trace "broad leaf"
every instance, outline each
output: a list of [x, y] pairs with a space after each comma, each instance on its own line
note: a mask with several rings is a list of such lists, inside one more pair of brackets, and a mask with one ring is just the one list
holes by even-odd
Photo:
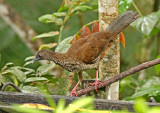
[[143, 83], [142, 88], [142, 89], [148, 87], [149, 87], [153, 85], [160, 85], [160, 77], [152, 76], [154, 77], [152, 77], [145, 81], [145, 83]]
[[119, 15], [126, 11], [126, 10], [131, 6], [132, 0], [120, 0], [118, 1], [119, 3], [118, 7], [119, 13]]
[[35, 70], [30, 68], [23, 67], [17, 66], [14, 67], [21, 70], [26, 74], [24, 75], [27, 75], [35, 72]]
[[71, 44], [70, 43], [73, 38], [73, 36], [71, 36], [67, 38], [60, 42], [60, 43], [55, 50], [55, 52], [63, 53], [68, 52], [66, 51], [70, 48]]
[[159, 19], [158, 17], [158, 13], [156, 12], [157, 13], [152, 13], [146, 16], [143, 16], [139, 18], [130, 25], [132, 26], [142, 33], [147, 36], [150, 35], [150, 34], [154, 28]]
[[48, 33], [44, 33], [34, 37], [32, 40], [33, 41], [36, 39], [40, 38], [51, 37], [58, 35], [60, 33], [57, 31], [52, 31]]
[[51, 14], [47, 14], [45, 15], [44, 15], [38, 18], [39, 21], [45, 23], [54, 23], [58, 25], [62, 25], [63, 21], [61, 18], [58, 18], [56, 17]]
[[22, 82], [26, 79], [26, 74], [25, 76], [24, 72], [19, 69], [15, 67], [14, 66], [11, 70], [12, 74], [14, 74], [18, 80]]
[[26, 79], [26, 75], [19, 69], [15, 67], [13, 67], [9, 69], [4, 71], [5, 72], [0, 73], [3, 75], [10, 73], [10, 74], [15, 75], [18, 80], [22, 82]]
[[[151, 95], [151, 94], [154, 94], [154, 92], [156, 92], [159, 93], [160, 92], [160, 85], [153, 85], [149, 87], [144, 88], [135, 93], [137, 92], [131, 96], [131, 99], [134, 99], [145, 95]], [[157, 91], [158, 91], [158, 92]]]
[[36, 82], [43, 81], [47, 81], [48, 79], [44, 77], [29, 77], [31, 78], [27, 78], [24, 82]]
[[5, 75], [0, 74], [0, 83], [6, 84], [4, 83], [10, 82], [10, 80], [8, 76], [3, 76]]
[[40, 76], [48, 74], [50, 70], [54, 68], [55, 67], [55, 63], [51, 62], [50, 64], [45, 64], [41, 66], [37, 69], [37, 74]]
[[25, 87], [21, 87], [23, 88], [21, 89], [23, 93], [40, 93], [39, 88], [38, 87], [28, 86], [23, 86]]

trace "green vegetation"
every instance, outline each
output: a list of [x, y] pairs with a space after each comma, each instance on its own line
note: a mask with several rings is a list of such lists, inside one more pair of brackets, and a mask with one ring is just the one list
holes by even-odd
[[[44, 42], [39, 48], [39, 50], [44, 49], [50, 49], [54, 51], [62, 53], [66, 52], [71, 45], [72, 40], [77, 36], [83, 26], [88, 26], [90, 29], [92, 23], [97, 22], [98, 16], [98, 4], [97, 0], [74, 0], [65, 4], [61, 4], [61, 1], [57, 0], [33, 0], [35, 1], [29, 0], [26, 1], [22, 0], [6, 0], [6, 2], [18, 12], [21, 16], [24, 21], [33, 28], [38, 35], [32, 38], [32, 41], [37, 41], [35, 40], [40, 39]], [[12, 82], [17, 86], [24, 92], [40, 92], [39, 87], [43, 84], [47, 91], [48, 91], [52, 94], [66, 95], [68, 93], [71, 86], [69, 82], [70, 80], [71, 73], [65, 70], [61, 69], [52, 62], [49, 62], [42, 65], [40, 63], [36, 63], [32, 64], [31, 61], [34, 55], [28, 47], [25, 44], [9, 26], [7, 26], [1, 18], [0, 21], [0, 65], [0, 87], [4, 84], [8, 82]], [[139, 3], [132, 0], [119, 0], [119, 15], [127, 10], [133, 10], [138, 12], [141, 17], [136, 20], [129, 28], [124, 31], [126, 39], [126, 48], [121, 50], [121, 72], [126, 70], [131, 67], [152, 59], [160, 58], [160, 11], [159, 6], [154, 5], [150, 6], [145, 6], [145, 8], [154, 9], [149, 12], [143, 11]], [[126, 77], [126, 78], [120, 81], [120, 99], [127, 100], [134, 100], [142, 96], [147, 102], [150, 97], [154, 97], [157, 102], [160, 102], [160, 65], [156, 65], [156, 66], [140, 72], [133, 76]], [[160, 112], [160, 108], [156, 107], [150, 108], [144, 104], [144, 101], [138, 100], [135, 105], [134, 108], [137, 113], [149, 113]], [[54, 111], [59, 112], [57, 113], [64, 112], [71, 113], [75, 111], [74, 107], [70, 108], [70, 106], [64, 108], [64, 101], [61, 100]], [[72, 104], [78, 107], [76, 108], [86, 107], [86, 110], [93, 109], [92, 102], [92, 98], [87, 98], [86, 104], [76, 104], [79, 102], [84, 100], [82, 99], [77, 101]], [[90, 70], [83, 73], [85, 78], [94, 78], [94, 70]], [[13, 88], [7, 87], [6, 91], [15, 91]], [[77, 81], [77, 76], [73, 77], [73, 81]], [[160, 0], [152, 0], [153, 4]], [[23, 111], [23, 108], [19, 108], [18, 111]], [[143, 0], [139, 1], [144, 2]], [[60, 69], [60, 75], [59, 72]]]

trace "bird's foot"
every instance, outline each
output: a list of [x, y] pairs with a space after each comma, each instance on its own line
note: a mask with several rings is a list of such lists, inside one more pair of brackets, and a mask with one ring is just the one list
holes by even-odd
[[76, 88], [75, 88], [70, 92], [70, 96], [74, 96], [72, 95], [75, 94], [75, 96], [79, 97], [78, 96], [76, 92]]
[[103, 84], [97, 80], [96, 79], [94, 83], [90, 83], [89, 85], [95, 86], [95, 90], [98, 91], [97, 89], [97, 85], [100, 84], [103, 88]]

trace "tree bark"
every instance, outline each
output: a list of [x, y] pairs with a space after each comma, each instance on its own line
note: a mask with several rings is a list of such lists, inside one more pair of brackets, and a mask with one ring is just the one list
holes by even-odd
[[[99, 66], [99, 77], [101, 81], [106, 80], [118, 74], [120, 69], [120, 60], [119, 43], [119, 38], [117, 37], [110, 49], [107, 53], [106, 55], [100, 63]], [[118, 0], [99, 0], [99, 17], [100, 31], [105, 30], [109, 25], [118, 15]], [[118, 100], [119, 98], [119, 81], [116, 82], [112, 84], [108, 87], [106, 87], [105, 95], [102, 97], [105, 98], [113, 100]]]
[[18, 34], [21, 39], [27, 46], [31, 51], [32, 53], [36, 53], [34, 52], [37, 51], [39, 47], [42, 43], [43, 42], [39, 39], [38, 39], [33, 42], [31, 39], [35, 36], [37, 35], [35, 31], [28, 25], [27, 25], [16, 11], [14, 11], [13, 7], [12, 9], [10, 5], [5, 2], [5, 0], [0, 0], [0, 15], [1, 17], [6, 23], [7, 24]]

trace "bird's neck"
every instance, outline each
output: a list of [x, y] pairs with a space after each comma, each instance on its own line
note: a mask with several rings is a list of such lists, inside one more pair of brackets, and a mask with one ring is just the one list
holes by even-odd
[[64, 59], [65, 55], [66, 54], [54, 52], [49, 52], [47, 59], [48, 60], [52, 61], [57, 64], [59, 62], [64, 60], [65, 58]]

